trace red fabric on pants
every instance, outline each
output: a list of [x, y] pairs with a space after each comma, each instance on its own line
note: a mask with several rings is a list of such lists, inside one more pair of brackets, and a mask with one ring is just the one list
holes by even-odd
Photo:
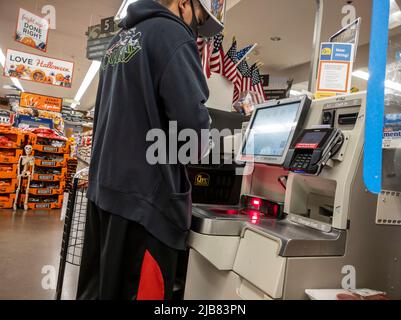
[[145, 253], [142, 265], [139, 286], [138, 291], [137, 300], [164, 300], [164, 282], [162, 273], [159, 266], [157, 262], [153, 257], [147, 249]]
[[141, 225], [105, 211], [99, 208], [93, 203], [89, 201], [85, 231], [85, 239], [83, 249], [77, 293], [77, 300], [138, 300], [151, 299], [158, 300], [162, 299], [170, 301], [173, 297], [173, 291], [177, 267], [178, 251], [167, 246], [152, 235]]

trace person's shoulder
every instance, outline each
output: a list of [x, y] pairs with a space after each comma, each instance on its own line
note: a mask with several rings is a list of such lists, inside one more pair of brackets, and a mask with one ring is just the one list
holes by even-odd
[[180, 23], [172, 19], [167, 18], [163, 17], [157, 17], [148, 20], [147, 26], [146, 30], [150, 39], [154, 41], [158, 41], [160, 43], [168, 42], [171, 45], [178, 45], [187, 42], [193, 41], [193, 37], [188, 29]]

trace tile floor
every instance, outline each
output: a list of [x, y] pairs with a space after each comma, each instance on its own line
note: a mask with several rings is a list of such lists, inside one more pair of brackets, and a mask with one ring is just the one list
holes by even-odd
[[[29, 212], [24, 214], [22, 211], [14, 213], [10, 210], [0, 210], [0, 299], [21, 300], [27, 299], [32, 300], [55, 299], [55, 283], [57, 279], [62, 235], [64, 223], [60, 219], [60, 210], [45, 212]], [[63, 299], [73, 299], [75, 295], [78, 267], [67, 265], [63, 289]]]

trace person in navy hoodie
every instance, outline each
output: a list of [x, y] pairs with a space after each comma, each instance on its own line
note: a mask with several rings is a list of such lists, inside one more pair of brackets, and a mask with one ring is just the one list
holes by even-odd
[[[196, 40], [199, 36], [211, 37], [224, 29], [220, 18], [225, 7], [216, 11], [215, 0], [139, 0], [128, 6], [127, 15], [120, 24], [121, 30], [112, 40], [102, 62], [95, 111], [93, 144], [87, 196], [89, 200], [84, 243], [78, 286], [77, 299], [102, 299], [159, 300], [172, 298], [178, 253], [184, 249], [191, 222], [191, 188], [185, 166], [179, 163], [164, 163], [150, 164], [146, 157], [147, 151], [151, 143], [145, 138], [151, 129], [162, 129], [168, 138], [170, 121], [175, 121], [177, 130], [192, 129], [201, 137], [201, 130], [209, 129], [210, 121], [208, 111], [204, 105], [208, 98], [209, 92], [203, 72]], [[199, 155], [205, 147], [200, 145]]]

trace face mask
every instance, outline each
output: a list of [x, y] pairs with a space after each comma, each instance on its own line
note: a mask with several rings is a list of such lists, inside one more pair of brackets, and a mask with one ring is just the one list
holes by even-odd
[[[198, 34], [198, 30], [199, 24], [196, 17], [195, 12], [194, 6], [193, 4], [193, 0], [190, 0], [191, 7], [192, 13], [192, 20], [189, 26], [192, 31], [194, 38], [197, 39], [199, 35]], [[183, 16], [180, 10], [180, 17], [182, 21], [184, 21]]]

